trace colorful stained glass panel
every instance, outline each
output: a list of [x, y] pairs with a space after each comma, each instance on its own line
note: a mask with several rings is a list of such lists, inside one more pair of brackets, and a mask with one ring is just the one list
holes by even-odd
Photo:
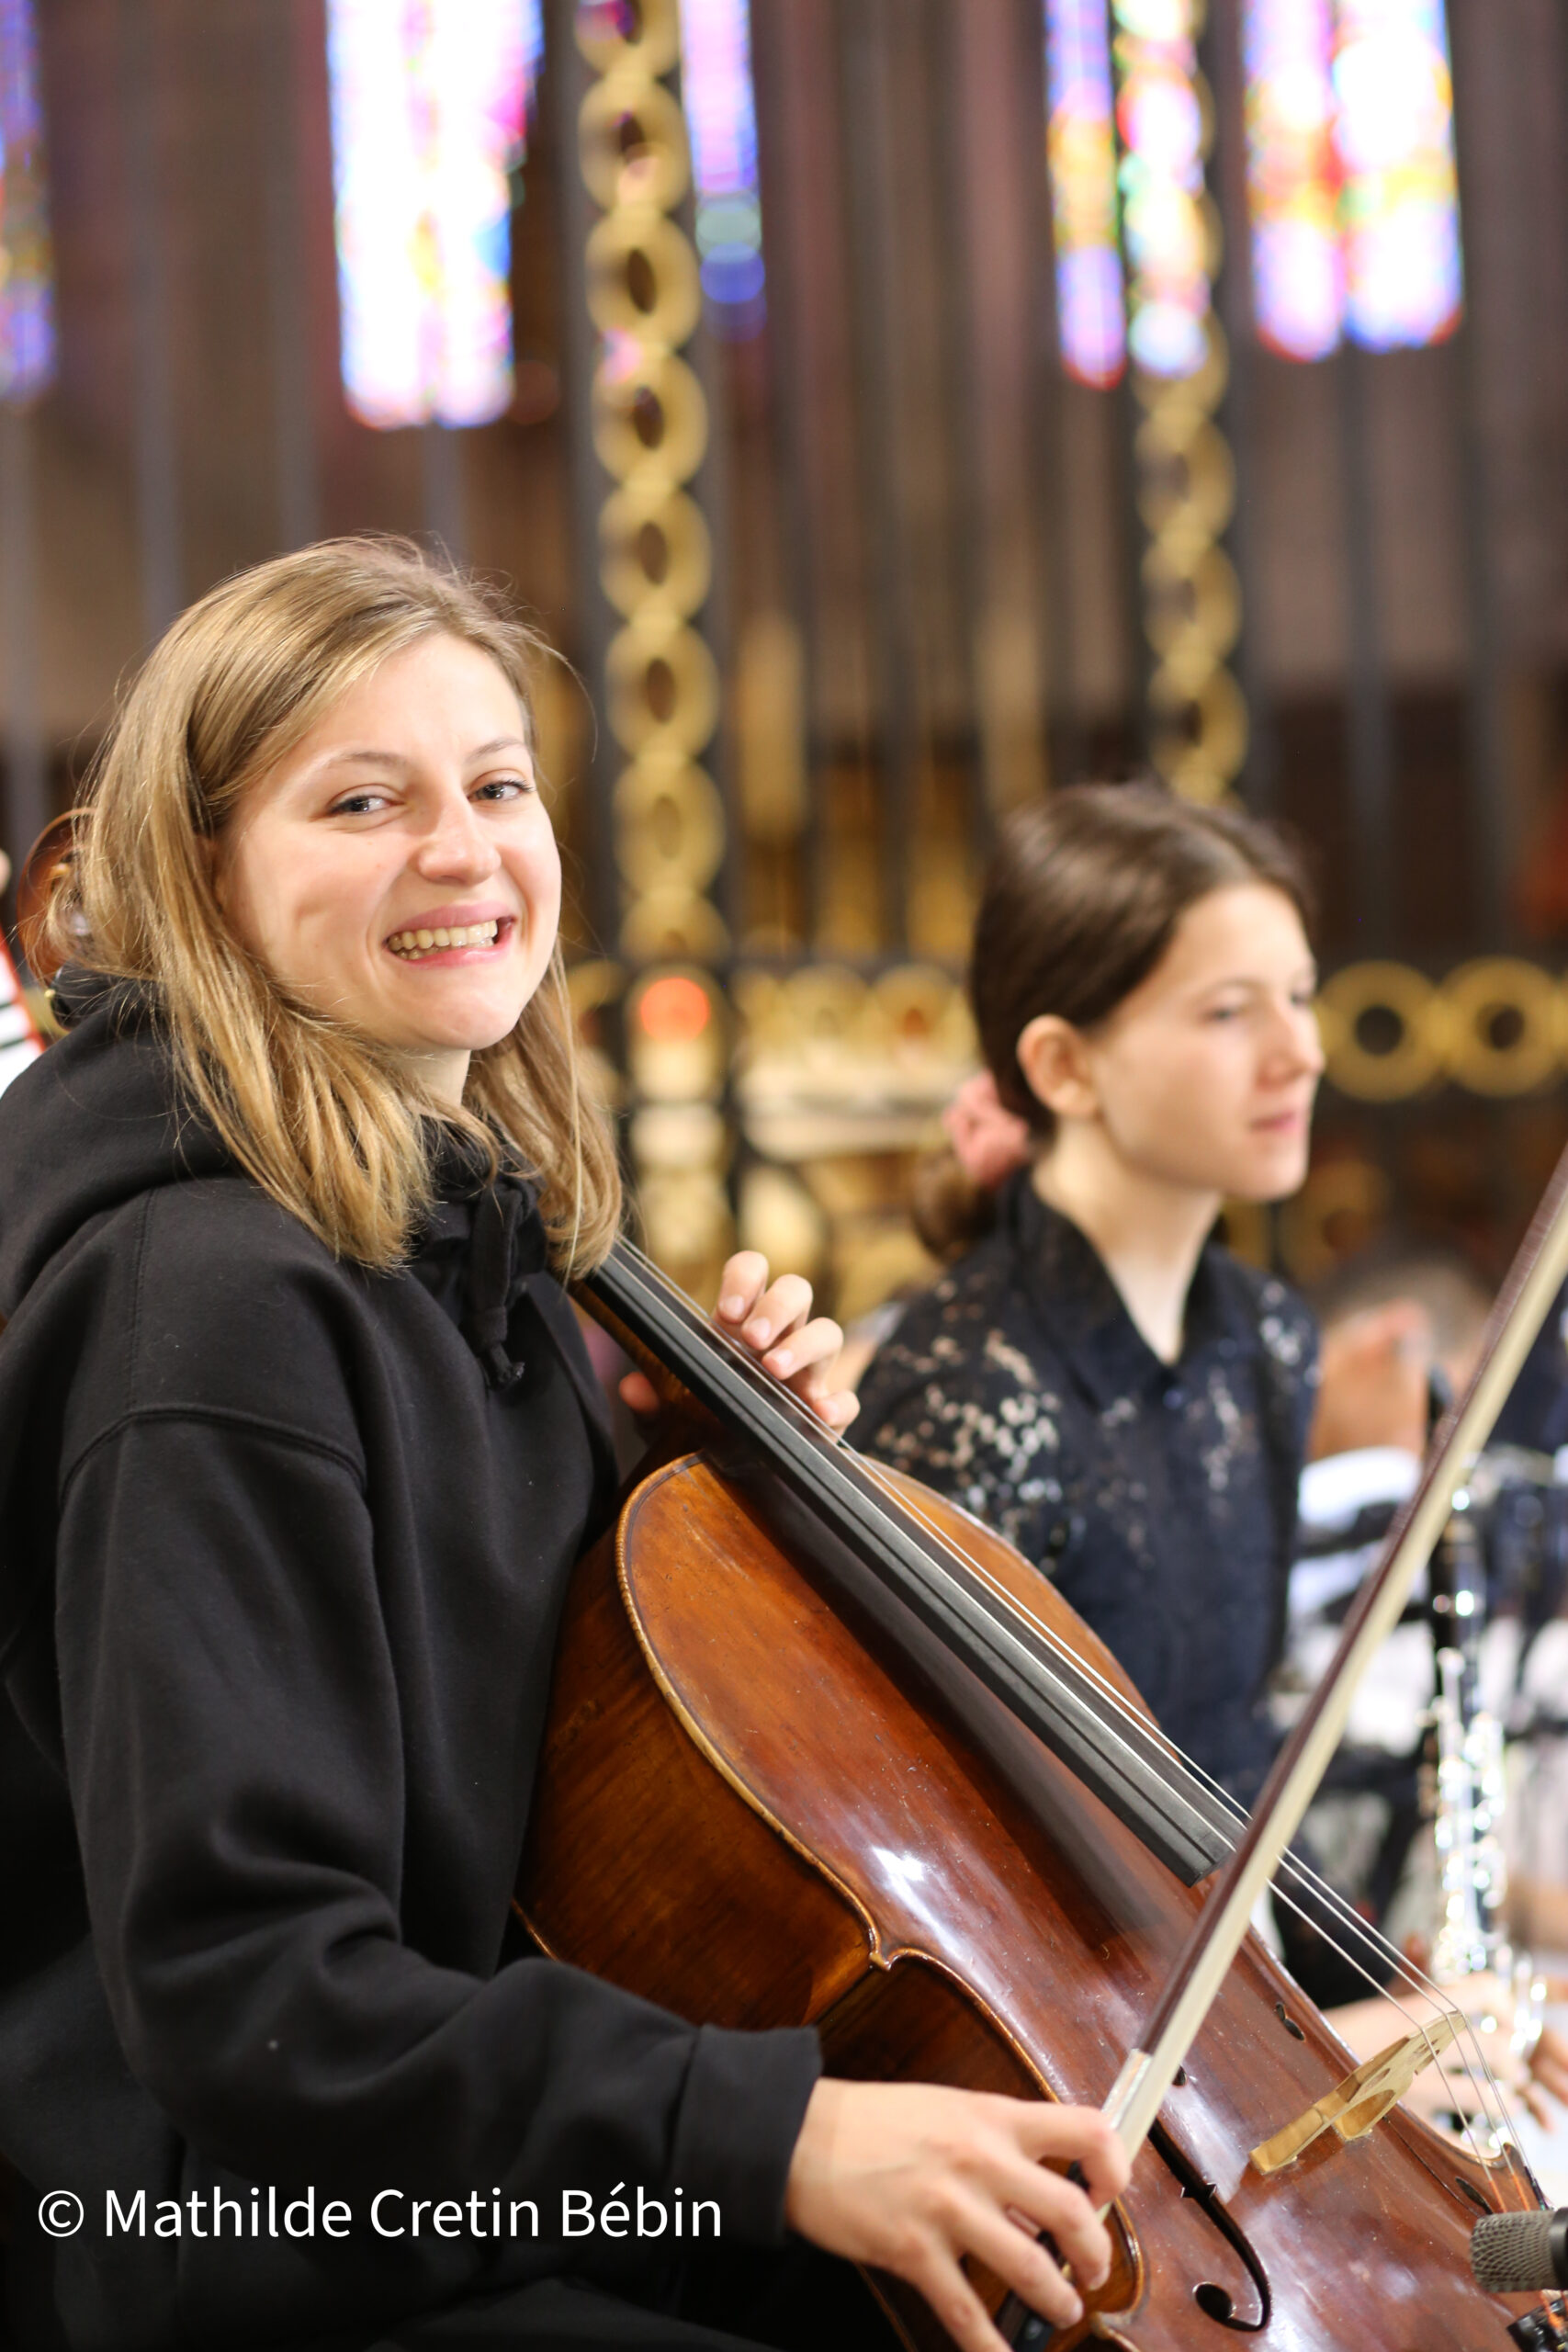
[[1452, 333], [1461, 311], [1461, 272], [1450, 58], [1442, 0], [1339, 0], [1333, 74], [1337, 107], [1337, 141], [1344, 176], [1342, 215], [1346, 258], [1346, 321], [1353, 339], [1373, 350], [1429, 344]]
[[34, 12], [31, 0], [0, 0], [0, 399], [19, 403], [32, 399], [53, 380], [56, 365], [53, 267], [48, 220], [43, 134]]
[[1199, 93], [1196, 46], [1198, 0], [1113, 0], [1123, 234], [1128, 267], [1128, 342], [1135, 364], [1154, 377], [1179, 378], [1196, 373], [1209, 351], [1208, 322], [1212, 303], [1203, 168], [1206, 129]]
[[1338, 225], [1338, 162], [1335, 138], [1335, 95], [1332, 76], [1333, 25], [1329, 0], [1246, 0], [1242, 23], [1247, 86], [1247, 168], [1255, 308], [1262, 341], [1291, 358], [1309, 361], [1327, 355], [1339, 342], [1344, 303], [1344, 273]]
[[765, 278], [758, 175], [757, 139], [747, 0], [682, 0], [682, 96], [688, 127], [696, 198], [695, 236], [711, 322], [728, 340], [743, 340], [759, 332], [765, 319]]
[[480, 424], [503, 413], [513, 396], [513, 362], [509, 285], [512, 175], [525, 153], [530, 86], [542, 47], [537, 0], [329, 0], [328, 22], [344, 386], [349, 410], [365, 424], [385, 429], [434, 421], [452, 427]]
[[1044, 21], [1047, 97], [1047, 151], [1054, 213], [1059, 346], [1066, 373], [1085, 383], [1106, 388], [1120, 379], [1125, 361], [1122, 274], [1117, 238], [1116, 164], [1111, 53], [1106, 0], [1045, 0]]

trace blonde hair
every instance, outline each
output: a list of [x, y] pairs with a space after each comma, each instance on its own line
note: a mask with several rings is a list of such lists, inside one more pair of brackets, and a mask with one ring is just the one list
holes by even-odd
[[546, 977], [509, 1035], [472, 1057], [461, 1112], [437, 1103], [390, 1050], [293, 996], [232, 934], [215, 896], [210, 851], [256, 778], [293, 747], [344, 692], [398, 652], [436, 633], [460, 639], [491, 656], [517, 694], [531, 747], [535, 744], [528, 671], [540, 645], [478, 580], [436, 564], [409, 542], [345, 537], [273, 560], [222, 582], [174, 622], [125, 696], [95, 767], [70, 863], [59, 869], [39, 928], [47, 956], [148, 986], [160, 1008], [183, 1093], [248, 1174], [336, 1253], [384, 1270], [400, 1261], [433, 1196], [433, 1157], [444, 1123], [476, 1144], [493, 1176], [505, 1159], [536, 1175], [554, 1261], [563, 1273], [588, 1269], [606, 1255], [618, 1227], [622, 1194], [607, 1120], [582, 1087], [558, 943]]

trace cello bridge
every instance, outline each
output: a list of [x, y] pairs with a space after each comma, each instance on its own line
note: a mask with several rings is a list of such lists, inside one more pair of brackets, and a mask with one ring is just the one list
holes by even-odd
[[1265, 2177], [1290, 2165], [1325, 2131], [1331, 2130], [1345, 2143], [1369, 2132], [1406, 2092], [1425, 2067], [1438, 2059], [1455, 2039], [1461, 2020], [1448, 2012], [1364, 2062], [1299, 2117], [1251, 2151], [1249, 2162]]

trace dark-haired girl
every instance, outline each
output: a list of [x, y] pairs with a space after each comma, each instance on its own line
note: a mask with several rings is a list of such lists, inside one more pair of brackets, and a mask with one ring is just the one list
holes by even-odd
[[[1302, 1183], [1322, 1057], [1312, 1006], [1315, 982], [1302, 871], [1277, 833], [1236, 814], [1190, 807], [1144, 786], [1073, 788], [1010, 820], [987, 878], [975, 935], [972, 994], [987, 1069], [948, 1121], [958, 1148], [919, 1204], [925, 1238], [955, 1260], [930, 1292], [910, 1306], [862, 1382], [857, 1442], [955, 1497], [1036, 1562], [1118, 1657], [1174, 1741], [1247, 1804], [1256, 1796], [1275, 1746], [1262, 1690], [1281, 1647], [1299, 1482], [1316, 1387], [1316, 1331], [1307, 1308], [1283, 1283], [1240, 1262], [1211, 1238], [1223, 1202], [1278, 1200]], [[1276, 1908], [1289, 1964], [1364, 2055], [1386, 2040], [1387, 2010], [1363, 1996], [1371, 1951], [1344, 1958], [1337, 1924], [1310, 1897], [1306, 1916]], [[1538, 2089], [1563, 2096], [1568, 2066], [1550, 2033], [1528, 2060]]]
[[1169, 1736], [1245, 1802], [1255, 1795], [1271, 1749], [1261, 1690], [1280, 1648], [1299, 1476], [1314, 1392], [1316, 1339], [1307, 1309], [1283, 1284], [1241, 1263], [1211, 1238], [1224, 1200], [1277, 1200], [1302, 1182], [1321, 1056], [1312, 1006], [1315, 980], [1301, 871], [1277, 834], [1235, 814], [1186, 806], [1146, 787], [1083, 786], [1012, 819], [991, 867], [976, 930], [971, 993], [997, 1100], [1028, 1146], [1023, 1164], [993, 1193], [950, 1183], [925, 1205], [925, 1234], [944, 1253], [971, 1245], [906, 1313], [863, 1380], [857, 1442], [944, 1490], [1003, 1532], [1050, 1577], [1128, 1668]]

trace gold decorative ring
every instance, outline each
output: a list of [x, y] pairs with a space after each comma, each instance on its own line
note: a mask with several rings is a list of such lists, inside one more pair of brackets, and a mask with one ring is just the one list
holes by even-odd
[[668, 616], [652, 614], [640, 616], [615, 634], [606, 655], [607, 702], [611, 729], [621, 747], [635, 757], [654, 745], [694, 755], [706, 745], [717, 724], [720, 683], [712, 653], [697, 631]]
[[1142, 565], [1146, 601], [1145, 634], [1156, 653], [1167, 657], [1191, 641], [1212, 658], [1223, 658], [1235, 643], [1241, 622], [1240, 587], [1235, 569], [1224, 550], [1216, 545], [1174, 548], [1168, 538], [1151, 541]]
[[[1558, 1069], [1562, 1044], [1562, 1010], [1557, 985], [1543, 969], [1518, 957], [1486, 957], [1460, 966], [1443, 983], [1442, 995], [1448, 1016], [1444, 1043], [1447, 1066], [1454, 1078], [1478, 1094], [1500, 1096], [1526, 1093], [1544, 1084]], [[1506, 1024], [1506, 1034], [1498, 1035], [1499, 1023]]]
[[[1390, 961], [1368, 961], [1345, 967], [1325, 984], [1318, 1002], [1329, 1078], [1346, 1094], [1365, 1101], [1393, 1101], [1416, 1094], [1443, 1073], [1448, 1011], [1439, 993], [1423, 975], [1410, 967]], [[1368, 1015], [1391, 1014], [1397, 1029], [1393, 1042], [1381, 1051], [1367, 1046], [1359, 1031]]]
[[711, 540], [701, 510], [690, 496], [663, 481], [644, 474], [612, 492], [600, 513], [601, 581], [609, 600], [627, 619], [646, 611], [661, 611], [684, 619], [700, 607], [708, 594], [712, 571]]
[[686, 363], [668, 352], [622, 343], [601, 360], [592, 387], [595, 449], [607, 471], [619, 481], [658, 482], [670, 489], [694, 474], [706, 450], [708, 436], [707, 407], [698, 379]]
[[577, 6], [574, 11], [576, 41], [581, 54], [597, 74], [607, 75], [618, 68], [632, 66], [651, 79], [667, 73], [679, 58], [681, 36], [678, 0], [637, 0], [635, 6], [621, 8]]
[[586, 246], [586, 300], [591, 315], [603, 333], [633, 336], [671, 348], [683, 344], [694, 331], [701, 312], [702, 293], [694, 249], [674, 222], [650, 206], [618, 206], [595, 224]]
[[650, 206], [667, 213], [679, 203], [689, 183], [689, 161], [683, 120], [677, 102], [662, 84], [649, 79], [644, 67], [624, 65], [591, 85], [579, 114], [579, 153], [582, 180], [605, 212], [622, 205]]
[[615, 781], [613, 802], [616, 863], [628, 884], [638, 892], [674, 885], [704, 889], [718, 872], [724, 854], [724, 812], [716, 786], [703, 769], [684, 757], [649, 753], [629, 764]]
[[1235, 465], [1228, 446], [1213, 423], [1205, 417], [1175, 447], [1151, 429], [1156, 420], [1152, 415], [1139, 430], [1137, 450], [1139, 471], [1137, 501], [1141, 517], [1155, 538], [1187, 528], [1211, 540], [1224, 527], [1234, 510], [1235, 489]]
[[1151, 701], [1168, 721], [1156, 727], [1152, 750], [1156, 769], [1183, 798], [1210, 805], [1220, 800], [1245, 761], [1248, 739], [1248, 717], [1242, 690], [1231, 673], [1212, 660], [1205, 666], [1207, 673], [1195, 683], [1178, 674], [1173, 664], [1162, 664], [1151, 681]]

